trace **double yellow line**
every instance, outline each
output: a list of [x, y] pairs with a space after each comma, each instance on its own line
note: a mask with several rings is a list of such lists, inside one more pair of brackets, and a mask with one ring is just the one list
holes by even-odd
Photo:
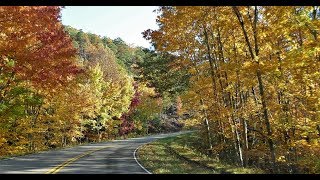
[[100, 150], [108, 148], [109, 146], [107, 147], [99, 148], [94, 150], [88, 151], [84, 153], [70, 159], [55, 167], [45, 173], [46, 174], [55, 174], [65, 167], [72, 163], [73, 162], [83, 157], [93, 153]]

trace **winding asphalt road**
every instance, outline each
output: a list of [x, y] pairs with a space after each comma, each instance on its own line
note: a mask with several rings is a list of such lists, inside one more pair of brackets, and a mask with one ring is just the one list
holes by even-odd
[[60, 150], [48, 151], [38, 153], [29, 155], [16, 157], [4, 160], [0, 160], [0, 174], [27, 174], [31, 173], [42, 174], [97, 174], [146, 174], [149, 172], [143, 169], [135, 158], [135, 150], [141, 145], [161, 138], [178, 135], [186, 132], [179, 132], [177, 133], [165, 134], [122, 140], [116, 140], [108, 142], [76, 146], [77, 147], [68, 148]]

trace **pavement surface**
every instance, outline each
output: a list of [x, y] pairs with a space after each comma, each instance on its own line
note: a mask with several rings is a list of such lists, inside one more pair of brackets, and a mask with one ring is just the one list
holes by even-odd
[[134, 138], [123, 140], [117, 140], [106, 142], [83, 145], [62, 149], [60, 150], [46, 151], [38, 153], [1, 160], [0, 161], [0, 174], [75, 174], [146, 174], [151, 173], [140, 165], [135, 156], [135, 152], [138, 147], [149, 142], [166, 137], [180, 135], [178, 134], [188, 133], [188, 131], [183, 132], [166, 134], [162, 134], [138, 138]]

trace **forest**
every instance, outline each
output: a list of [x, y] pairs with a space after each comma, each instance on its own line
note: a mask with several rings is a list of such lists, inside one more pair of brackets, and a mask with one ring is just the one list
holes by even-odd
[[188, 112], [191, 117], [185, 124], [200, 127], [201, 131], [202, 142], [199, 146], [205, 153], [222, 160], [237, 164], [242, 167], [253, 166], [265, 169], [272, 173], [320, 173], [320, 147], [319, 143], [320, 137], [320, 46], [319, 42], [320, 12], [319, 6], [265, 6], [235, 6], [205, 7], [201, 6], [193, 7], [165, 7], [158, 8], [159, 15], [157, 21], [160, 30], [148, 30], [144, 32], [145, 38], [152, 40], [157, 51], [178, 55], [174, 62], [175, 68], [187, 70], [190, 75], [188, 90], [181, 94], [182, 110]]
[[[175, 58], [174, 56], [158, 54], [151, 50], [140, 47], [132, 47], [126, 44], [121, 38], [111, 39], [107, 37], [103, 37], [67, 26], [61, 25], [61, 7], [0, 7], [0, 52], [1, 56], [0, 77], [0, 156], [16, 155], [89, 142], [97, 142], [119, 138], [135, 137], [152, 133], [179, 131], [183, 125], [178, 121], [179, 117], [175, 109], [178, 98], [177, 94], [184, 86], [173, 80], [165, 82], [160, 78], [161, 73], [154, 73], [155, 68], [165, 72], [169, 65], [165, 57]], [[182, 82], [186, 80], [179, 71], [172, 71], [166, 76], [174, 76]], [[162, 85], [156, 87], [157, 83]]]
[[320, 173], [320, 42], [318, 37], [320, 24], [320, 6], [162, 6], [156, 9], [158, 30], [149, 29], [142, 32], [144, 38], [151, 41], [154, 49], [130, 46], [120, 38], [112, 39], [105, 36], [103, 37], [61, 24], [61, 7], [16, 7], [0, 7], [0, 156], [5, 156], [26, 153], [84, 143], [97, 142], [120, 138], [136, 137], [155, 133], [177, 131], [183, 129], [196, 129], [200, 139], [196, 142], [198, 149], [208, 156], [243, 167], [258, 167], [270, 173]]

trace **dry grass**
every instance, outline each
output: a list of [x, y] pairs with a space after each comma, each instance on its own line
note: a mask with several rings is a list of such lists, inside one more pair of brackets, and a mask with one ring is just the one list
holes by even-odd
[[162, 139], [148, 144], [141, 147], [138, 152], [138, 159], [147, 169], [153, 173], [158, 174], [222, 174], [256, 174], [263, 173], [263, 171], [259, 169], [249, 168], [244, 168], [220, 162], [205, 155], [201, 153], [193, 148], [191, 148], [190, 144], [192, 141], [197, 139], [196, 135], [192, 133], [185, 134], [175, 137], [171, 137]]

